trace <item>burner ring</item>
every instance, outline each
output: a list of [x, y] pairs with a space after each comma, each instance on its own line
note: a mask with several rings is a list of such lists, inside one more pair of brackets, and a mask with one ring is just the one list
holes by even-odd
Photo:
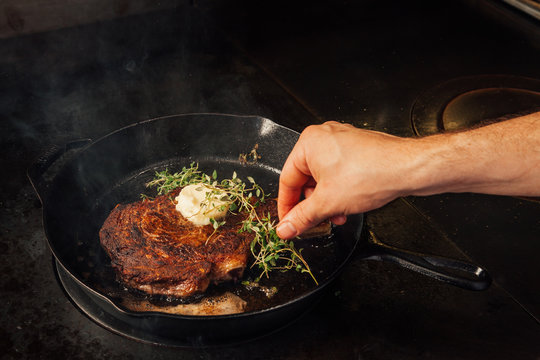
[[416, 135], [425, 136], [449, 131], [453, 131], [475, 127], [489, 121], [500, 119], [504, 116], [526, 112], [540, 108], [540, 79], [503, 75], [481, 75], [483, 76], [466, 77], [453, 79], [439, 85], [423, 93], [413, 104], [411, 115], [412, 126]]

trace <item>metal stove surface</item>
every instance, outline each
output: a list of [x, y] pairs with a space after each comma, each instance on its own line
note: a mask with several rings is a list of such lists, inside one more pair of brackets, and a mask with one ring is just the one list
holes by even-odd
[[215, 349], [181, 349], [150, 345], [119, 336], [94, 323], [73, 306], [56, 281], [41, 223], [41, 207], [24, 174], [28, 165], [51, 145], [79, 138], [96, 138], [125, 125], [159, 115], [194, 112], [213, 112], [261, 115], [300, 131], [306, 125], [332, 119], [350, 122], [357, 126], [414, 137], [411, 119], [413, 104], [428, 90], [456, 78], [494, 74], [540, 79], [540, 49], [531, 32], [524, 36], [522, 24], [502, 22], [499, 9], [494, 16], [492, 2], [429, 4], [422, 2], [361, 2], [269, 3], [202, 1], [165, 11], [0, 41], [0, 145], [4, 175], [1, 179], [1, 249], [4, 254], [0, 282], [3, 307], [0, 342], [3, 358], [144, 359], [329, 359], [537, 359], [540, 355], [539, 297], [540, 283], [536, 261], [540, 235], [540, 204], [519, 199], [463, 194], [401, 199], [366, 215], [367, 224], [380, 240], [404, 248], [475, 261], [488, 269], [496, 281], [486, 292], [469, 292], [436, 282], [393, 265], [354, 259], [326, 297], [303, 318], [275, 334], [252, 342]]

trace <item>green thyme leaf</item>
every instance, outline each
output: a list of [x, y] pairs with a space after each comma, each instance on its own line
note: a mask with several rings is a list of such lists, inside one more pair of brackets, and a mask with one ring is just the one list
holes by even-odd
[[[203, 213], [208, 213], [217, 208], [215, 201], [219, 199], [228, 203], [230, 213], [237, 211], [245, 216], [237, 232], [247, 232], [253, 234], [253, 239], [250, 244], [250, 250], [254, 259], [252, 266], [261, 269], [261, 274], [254, 280], [258, 282], [263, 276], [268, 277], [270, 272], [276, 270], [281, 271], [294, 270], [308, 273], [317, 285], [317, 281], [301, 254], [302, 249], [296, 250], [293, 241], [286, 241], [278, 238], [275, 228], [276, 223], [268, 212], [264, 219], [258, 215], [256, 209], [265, 199], [265, 194], [263, 190], [250, 175], [247, 178], [249, 185], [240, 179], [234, 170], [231, 179], [224, 179], [219, 182], [217, 180], [217, 170], [213, 171], [211, 177], [199, 170], [197, 163], [191, 163], [189, 167], [183, 167], [181, 172], [171, 173], [168, 169], [155, 173], [155, 179], [146, 184], [147, 187], [156, 187], [159, 195], [166, 194], [179, 187], [183, 187], [192, 184], [202, 184], [209, 189], [200, 205], [201, 209], [205, 209]], [[211, 218], [210, 222], [214, 230], [206, 240], [206, 244], [216, 233], [220, 227], [226, 224], [226, 220], [220, 221]], [[258, 157], [255, 147], [251, 154], [255, 161]], [[227, 205], [219, 205], [219, 210], [224, 211]], [[204, 186], [199, 186], [195, 190], [202, 191]], [[255, 202], [252, 198], [255, 193]]]

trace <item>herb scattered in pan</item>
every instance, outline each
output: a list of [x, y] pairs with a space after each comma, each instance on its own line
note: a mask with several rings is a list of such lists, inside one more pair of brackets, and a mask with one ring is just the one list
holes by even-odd
[[[217, 198], [230, 204], [228, 212], [234, 213], [242, 213], [246, 215], [238, 232], [247, 232], [255, 234], [250, 246], [254, 259], [252, 267], [257, 266], [261, 271], [257, 281], [263, 276], [268, 277], [270, 272], [276, 270], [285, 271], [293, 269], [299, 272], [307, 273], [317, 282], [309, 266], [303, 258], [301, 254], [302, 249], [296, 249], [293, 241], [287, 241], [278, 237], [275, 229], [276, 221], [271, 218], [270, 214], [260, 217], [255, 208], [266, 201], [266, 196], [263, 190], [252, 177], [247, 177], [248, 183], [242, 181], [234, 171], [231, 178], [218, 181], [215, 169], [210, 177], [198, 169], [198, 164], [193, 163], [188, 167], [183, 167], [181, 172], [172, 173], [167, 170], [156, 172], [155, 179], [147, 183], [147, 187], [156, 187], [159, 195], [166, 194], [177, 188], [193, 184], [203, 184], [212, 190], [206, 194], [206, 199], [201, 205], [201, 209], [211, 209], [211, 200]], [[213, 219], [209, 219], [214, 229], [207, 242], [225, 222]], [[258, 156], [256, 152], [256, 145], [250, 154], [256, 161]]]
[[256, 163], [261, 157], [257, 152], [258, 148], [258, 144], [255, 144], [253, 148], [250, 152], [246, 154], [242, 153], [239, 156], [239, 160], [242, 164], [246, 165], [244, 164]]

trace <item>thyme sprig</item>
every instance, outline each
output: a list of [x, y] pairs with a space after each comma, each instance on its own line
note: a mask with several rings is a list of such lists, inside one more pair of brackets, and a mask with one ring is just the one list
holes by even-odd
[[[201, 204], [201, 209], [213, 210], [212, 203], [213, 198], [228, 202], [229, 206], [228, 211], [233, 214], [242, 213], [246, 215], [238, 232], [254, 233], [254, 237], [249, 247], [254, 258], [253, 267], [257, 267], [262, 271], [257, 280], [264, 276], [268, 278], [270, 272], [275, 270], [284, 271], [293, 269], [299, 272], [308, 273], [313, 279], [318, 284], [308, 264], [303, 258], [301, 253], [302, 249], [296, 249], [293, 241], [286, 241], [278, 237], [275, 228], [275, 222], [268, 213], [266, 217], [260, 217], [256, 210], [259, 205], [265, 202], [267, 195], [251, 176], [247, 177], [248, 183], [242, 181], [234, 171], [231, 178], [217, 181], [217, 172], [213, 170], [212, 177], [199, 170], [197, 163], [191, 163], [189, 167], [183, 167], [181, 172], [170, 173], [168, 169], [155, 173], [155, 179], [147, 183], [146, 187], [156, 187], [159, 195], [167, 194], [174, 189], [192, 184], [204, 184], [210, 191], [206, 193], [205, 199]], [[209, 219], [215, 231], [207, 238], [206, 243], [225, 222], [214, 219]]]
[[317, 285], [319, 285], [309, 266], [301, 254], [302, 249], [296, 249], [293, 240], [288, 242], [280, 238], [277, 234], [275, 227], [275, 221], [272, 220], [269, 213], [265, 218], [259, 219], [259, 216], [251, 220], [249, 215], [242, 223], [243, 225], [240, 231], [254, 232], [255, 236], [250, 245], [251, 252], [255, 260], [252, 267], [257, 266], [263, 271], [255, 281], [259, 281], [261, 277], [265, 276], [268, 278], [271, 271], [276, 270], [285, 271], [293, 269], [299, 272], [308, 273]]
[[[145, 187], [157, 187], [158, 195], [166, 194], [179, 187], [183, 187], [192, 184], [200, 183], [209, 184], [213, 181], [209, 176], [198, 170], [198, 164], [194, 163], [191, 163], [189, 168], [183, 167], [181, 172], [170, 173], [168, 169], [155, 173], [155, 179], [147, 183]], [[217, 179], [217, 172], [216, 177]]]

